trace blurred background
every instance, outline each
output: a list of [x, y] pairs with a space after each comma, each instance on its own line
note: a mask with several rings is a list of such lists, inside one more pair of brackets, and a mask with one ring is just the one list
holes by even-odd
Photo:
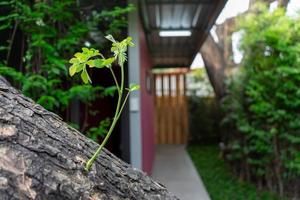
[[[88, 70], [93, 83], [89, 85], [82, 84], [80, 77], [70, 78], [68, 74], [69, 59], [83, 47], [99, 49], [104, 56], [112, 56], [109, 42], [103, 37], [110, 34], [120, 41], [128, 36], [132, 36], [135, 47], [129, 49], [125, 83], [139, 83], [142, 89], [131, 96], [106, 148], [123, 160], [144, 171], [167, 186], [173, 192], [183, 199], [300, 199], [300, 35], [299, 0], [126, 0], [1, 0], [0, 7], [0, 75], [5, 77], [15, 87], [47, 109], [59, 115], [69, 124], [96, 142], [101, 143], [111, 123], [116, 103], [116, 89], [109, 70]], [[119, 66], [113, 66], [116, 76], [120, 79]]]

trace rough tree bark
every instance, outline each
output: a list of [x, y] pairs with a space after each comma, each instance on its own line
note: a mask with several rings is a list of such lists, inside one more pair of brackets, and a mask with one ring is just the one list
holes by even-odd
[[287, 8], [289, 1], [290, 0], [278, 0], [278, 6], [283, 8]]
[[226, 76], [226, 70], [229, 66], [233, 67], [237, 65], [233, 62], [233, 55], [231, 37], [232, 34], [235, 30], [236, 25], [235, 18], [228, 18], [223, 24], [217, 25], [216, 32], [218, 38], [218, 42], [215, 41], [211, 34], [209, 34], [206, 40], [202, 46], [200, 50], [208, 75], [214, 89], [216, 95], [219, 100], [225, 95], [225, 89], [224, 80]]
[[25, 200], [28, 199], [39, 199], [43, 200], [52, 199], [58, 200], [99, 199], [103, 200], [110, 199], [116, 200], [119, 199], [135, 200], [150, 199], [179, 199], [169, 193], [165, 187], [155, 182], [144, 173], [132, 167], [105, 150], [101, 154], [93, 166], [90, 172], [84, 171], [84, 162], [89, 158], [96, 149], [98, 145], [65, 123], [56, 115], [48, 111], [36, 104], [30, 99], [22, 95], [15, 89], [8, 84], [4, 79], [0, 77], [0, 200], [17, 199]]
[[202, 56], [205, 67], [210, 81], [212, 85], [217, 98], [220, 99], [224, 96], [225, 92], [224, 79], [225, 65], [225, 61], [222, 50], [220, 48], [214, 40], [210, 33], [202, 46], [200, 51]]

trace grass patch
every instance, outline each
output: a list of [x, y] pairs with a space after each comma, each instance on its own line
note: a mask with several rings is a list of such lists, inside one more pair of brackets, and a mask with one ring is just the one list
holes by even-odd
[[205, 185], [212, 200], [281, 200], [283, 199], [264, 191], [260, 191], [253, 185], [249, 183], [239, 181], [231, 172], [219, 155], [219, 150], [217, 146], [206, 146], [192, 145], [188, 147], [188, 151]]

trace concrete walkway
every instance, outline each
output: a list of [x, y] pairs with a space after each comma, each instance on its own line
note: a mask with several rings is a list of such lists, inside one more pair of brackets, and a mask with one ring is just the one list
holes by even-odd
[[156, 147], [156, 155], [154, 163], [154, 167], [152, 177], [159, 182], [164, 185], [174, 194], [182, 200], [211, 200], [190, 158], [185, 149], [185, 145], [160, 145]]

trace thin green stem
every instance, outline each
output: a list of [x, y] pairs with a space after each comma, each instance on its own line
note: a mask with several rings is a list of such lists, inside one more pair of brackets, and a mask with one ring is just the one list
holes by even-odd
[[118, 117], [119, 118], [127, 101], [129, 96], [131, 92], [132, 91], [128, 91], [128, 92], [124, 100], [119, 112]]
[[112, 67], [109, 67], [110, 70], [115, 82], [116, 86], [118, 90], [119, 92], [120, 90], [120, 88], [117, 80], [113, 70]]
[[[120, 89], [120, 88], [116, 77], [112, 68], [112, 66], [108, 68], [110, 69], [110, 70], [114, 80], [117, 88], [119, 93]], [[100, 55], [102, 59], [104, 59], [106, 58], [101, 54]]]
[[[121, 86], [118, 93], [118, 100], [116, 109], [112, 124], [111, 125], [109, 130], [103, 141], [98, 148], [92, 157], [90, 158], [86, 164], [85, 168], [88, 172], [89, 171], [93, 163], [97, 158], [110, 137], [115, 126], [120, 116], [120, 112], [121, 102], [123, 94], [124, 86], [124, 70], [122, 65], [121, 68]], [[121, 106], [124, 107], [124, 104]], [[127, 96], [126, 100], [128, 98]]]

